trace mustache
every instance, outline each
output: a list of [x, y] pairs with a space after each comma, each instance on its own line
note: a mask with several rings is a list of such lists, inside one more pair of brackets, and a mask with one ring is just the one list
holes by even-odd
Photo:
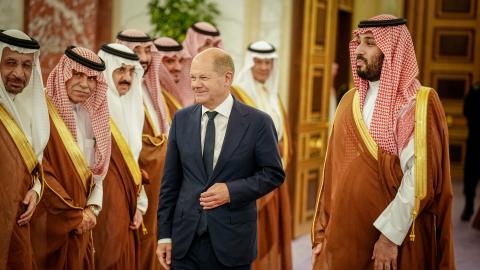
[[27, 81], [23, 79], [15, 76], [16, 77], [11, 78], [13, 77], [7, 78], [7, 81], [15, 83], [24, 83]]
[[140, 61], [140, 64], [143, 65], [147, 65], [148, 67], [148, 61]]
[[81, 87], [73, 89], [75, 91], [80, 92], [85, 94], [89, 94], [90, 92], [87, 87], [87, 89], [79, 88]]
[[131, 82], [130, 82], [126, 80], [123, 80], [118, 83], [120, 84], [125, 84], [129, 86], [131, 85]]
[[360, 55], [359, 54], [356, 58], [356, 60], [361, 60], [365, 62], [366, 63], [368, 63], [368, 60], [362, 56]]

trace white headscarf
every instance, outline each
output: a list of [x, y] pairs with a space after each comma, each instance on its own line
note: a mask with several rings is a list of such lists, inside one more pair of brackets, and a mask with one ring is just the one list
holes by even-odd
[[[39, 49], [33, 49], [12, 45], [0, 40], [0, 59], [1, 59], [5, 48], [9, 48], [14, 51], [25, 54], [34, 53], [34, 59], [32, 71], [28, 84], [21, 93], [17, 94], [13, 101], [10, 97], [4, 85], [3, 80], [0, 81], [0, 102], [13, 118], [24, 133], [32, 146], [38, 162], [42, 162], [43, 152], [48, 141], [50, 134], [49, 118], [41, 73], [39, 57]], [[1, 33], [17, 39], [32, 41], [30, 37], [21, 31], [12, 29], [4, 31]]]
[[[141, 81], [143, 76], [144, 71], [138, 60], [131, 60], [105, 51], [101, 49], [98, 54], [104, 61], [106, 66], [104, 73], [108, 85], [107, 98], [110, 115], [119, 129], [129, 146], [135, 159], [138, 160], [142, 146], [142, 134], [144, 122], [144, 112]], [[125, 95], [120, 96], [116, 88], [112, 75], [114, 71], [122, 66], [122, 64], [135, 66], [135, 72], [130, 89]], [[107, 46], [116, 50], [135, 55], [133, 51], [124, 45], [116, 43], [107, 44]]]
[[247, 52], [245, 56], [244, 65], [236, 78], [235, 84], [239, 86], [254, 100], [256, 100], [257, 94], [256, 92], [255, 81], [251, 70], [254, 65], [254, 58], [265, 59], [273, 59], [273, 67], [269, 77], [264, 84], [268, 91], [272, 99], [272, 104], [277, 104], [278, 86], [279, 72], [280, 72], [278, 60], [278, 56], [273, 45], [270, 44], [264, 41], [258, 41], [249, 45]]
[[264, 84], [265, 87], [269, 95], [270, 103], [276, 112], [281, 116], [282, 114], [278, 100], [278, 83], [280, 70], [279, 65], [278, 56], [273, 45], [264, 41], [258, 41], [249, 45], [245, 56], [244, 65], [236, 78], [235, 82], [253, 101], [258, 100], [258, 94], [256, 89], [255, 80], [252, 73], [252, 68], [254, 65], [254, 58], [265, 59], [273, 59], [273, 66], [270, 75]]

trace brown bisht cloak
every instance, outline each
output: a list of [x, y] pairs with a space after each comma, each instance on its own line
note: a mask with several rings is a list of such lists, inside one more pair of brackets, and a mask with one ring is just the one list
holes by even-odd
[[2, 188], [0, 190], [0, 229], [0, 269], [36, 269], [33, 254], [30, 237], [30, 224], [19, 226], [17, 222], [20, 216], [26, 210], [26, 206], [22, 202], [26, 194], [33, 185], [33, 179], [41, 174], [39, 166], [31, 145], [21, 130], [5, 109], [0, 104], [0, 152], [3, 158], [0, 164], [0, 179]]
[[49, 99], [48, 105], [50, 120], [50, 137], [45, 150], [42, 163], [45, 177], [44, 193], [31, 221], [32, 231], [32, 244], [38, 269], [55, 269], [84, 270], [93, 269], [93, 247], [91, 231], [80, 234], [75, 233], [75, 228], [83, 221], [83, 211], [86, 206], [88, 196], [93, 186], [92, 172], [88, 167], [83, 155], [73, 137]]
[[[354, 89], [345, 94], [337, 110], [333, 129], [327, 151], [323, 181], [320, 187], [312, 232], [312, 244], [324, 243], [313, 269], [373, 269], [372, 257], [374, 245], [381, 233], [373, 226], [374, 221], [394, 198], [402, 180], [402, 172], [398, 157], [387, 153], [378, 147], [370, 135], [362, 117], [358, 93]], [[415, 115], [415, 191], [425, 190], [425, 197], [421, 200], [418, 213], [413, 225], [415, 237], [413, 242], [407, 237], [399, 248], [398, 261], [398, 269], [454, 269], [453, 239], [451, 218], [452, 208], [452, 188], [450, 179], [447, 126], [443, 109], [436, 92], [422, 87], [417, 95]], [[425, 113], [422, 117], [422, 108]]]
[[[112, 140], [111, 157], [108, 171], [103, 183], [103, 201], [102, 210], [97, 219], [97, 224], [93, 230], [93, 239], [95, 250], [95, 270], [120, 269], [127, 269], [132, 270], [139, 269], [139, 247], [138, 230], [133, 230], [128, 228], [133, 220], [137, 206], [137, 196], [141, 183], [141, 174], [137, 163], [134, 159], [127, 144], [111, 119]], [[137, 167], [134, 170], [128, 165]]]
[[[279, 187], [268, 194], [257, 200], [258, 258], [252, 263], [252, 270], [258, 270], [269, 269], [288, 270], [292, 270], [291, 245], [292, 237], [290, 199], [289, 200], [288, 184], [284, 183]], [[285, 112], [281, 105], [284, 128], [284, 135], [282, 139], [279, 143], [279, 148], [285, 171], [291, 154], [289, 141], [290, 135]], [[255, 107], [255, 103], [243, 90], [235, 86], [231, 88], [231, 92], [235, 98], [250, 106]]]
[[147, 180], [144, 184], [145, 191], [147, 195], [149, 205], [146, 213], [143, 217], [143, 221], [145, 228], [140, 234], [140, 270], [154, 270], [163, 269], [160, 264], [156, 255], [157, 241], [157, 213], [160, 189], [163, 172], [167, 143], [167, 138], [165, 134], [155, 134], [151, 119], [145, 107], [145, 119], [142, 138], [143, 144], [139, 160], [139, 165], [146, 175]]
[[175, 97], [167, 91], [162, 89], [162, 93], [168, 110], [169, 116], [169, 120], [170, 122], [172, 118], [173, 120], [173, 116], [177, 110], [181, 109], [182, 107], [181, 105]]

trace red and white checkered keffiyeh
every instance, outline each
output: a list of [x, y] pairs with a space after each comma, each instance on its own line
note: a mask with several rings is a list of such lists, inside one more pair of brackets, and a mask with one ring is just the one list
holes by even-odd
[[[195, 57], [199, 52], [198, 50], [203, 46], [209, 41], [213, 44], [218, 48], [223, 49], [223, 44], [220, 35], [216, 36], [206, 35], [195, 31], [191, 26], [187, 31], [186, 37], [182, 44], [183, 44], [184, 48], [188, 53], [191, 58]], [[205, 22], [198, 22], [194, 24], [198, 28], [202, 30], [211, 32], [215, 32], [218, 30], [214, 26], [209, 23]]]
[[[191, 89], [190, 79], [189, 72], [187, 66], [182, 61], [181, 65], [182, 65], [179, 84], [175, 83], [170, 73], [163, 63], [160, 64], [159, 71], [160, 83], [164, 90], [168, 91], [170, 93], [184, 106], [188, 106], [194, 104], [194, 95]], [[185, 52], [185, 48], [179, 51], [163, 51], [157, 48], [159, 52], [161, 61], [165, 57], [171, 58], [175, 57], [178, 59], [187, 59], [189, 54]], [[154, 42], [155, 45], [164, 46], [179, 46], [180, 44], [176, 41], [168, 37], [159, 37]]]
[[[80, 72], [90, 76], [96, 76], [97, 86], [95, 91], [85, 102], [81, 104], [89, 114], [96, 143], [95, 146], [95, 161], [92, 169], [93, 175], [105, 176], [107, 172], [110, 159], [111, 149], [111, 132], [109, 124], [109, 115], [107, 99], [106, 98], [107, 84], [101, 71], [97, 71], [89, 68], [71, 59], [64, 54], [58, 63], [49, 75], [47, 82], [47, 94], [75, 139], [77, 138], [76, 129], [76, 123], [71, 101], [69, 100], [65, 83], [72, 77], [72, 71]], [[93, 52], [85, 48], [76, 47], [71, 50], [81, 56], [94, 62], [101, 63], [101, 59]]]
[[[152, 57], [152, 61], [147, 71], [144, 75], [143, 80], [149, 93], [150, 93], [153, 103], [156, 112], [160, 121], [159, 126], [161, 134], [168, 134], [170, 126], [168, 122], [168, 113], [163, 95], [161, 93], [160, 79], [159, 78], [161, 61], [161, 57], [158, 51], [154, 45], [153, 41], [143, 42], [130, 42], [117, 39], [116, 42], [117, 43], [125, 45], [133, 50], [138, 46], [150, 46]], [[121, 32], [121, 34], [125, 36], [136, 37], [144, 37], [149, 36], [141, 31], [133, 29], [128, 29]]]
[[[398, 26], [360, 28], [353, 32], [354, 37], [350, 44], [350, 57], [355, 87], [359, 90], [362, 110], [369, 85], [368, 81], [360, 78], [356, 72], [356, 58], [355, 49], [359, 44], [357, 38], [359, 35], [370, 31], [373, 34], [376, 44], [384, 55], [383, 67], [381, 71], [378, 97], [376, 100], [371, 125], [369, 131], [379, 147], [391, 154], [398, 155], [401, 151], [406, 146], [413, 135], [414, 123], [415, 98], [417, 92], [421, 85], [416, 78], [418, 74], [418, 65], [416, 60], [414, 48], [410, 33], [405, 25], [396, 25]], [[379, 15], [369, 20], [387, 20], [396, 19], [396, 17], [391, 15]]]

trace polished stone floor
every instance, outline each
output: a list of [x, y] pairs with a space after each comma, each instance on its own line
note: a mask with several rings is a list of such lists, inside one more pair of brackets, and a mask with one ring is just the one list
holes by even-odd
[[[453, 187], [454, 189], [454, 207], [453, 216], [454, 236], [455, 248], [456, 266], [458, 270], [480, 270], [480, 231], [473, 229], [470, 223], [460, 221], [460, 214], [463, 209], [464, 203], [462, 192], [462, 182], [455, 182]], [[292, 245], [293, 263], [293, 270], [306, 270], [311, 269], [311, 254], [310, 235], [305, 235], [294, 240]], [[476, 210], [480, 207], [480, 184], [477, 190]]]

